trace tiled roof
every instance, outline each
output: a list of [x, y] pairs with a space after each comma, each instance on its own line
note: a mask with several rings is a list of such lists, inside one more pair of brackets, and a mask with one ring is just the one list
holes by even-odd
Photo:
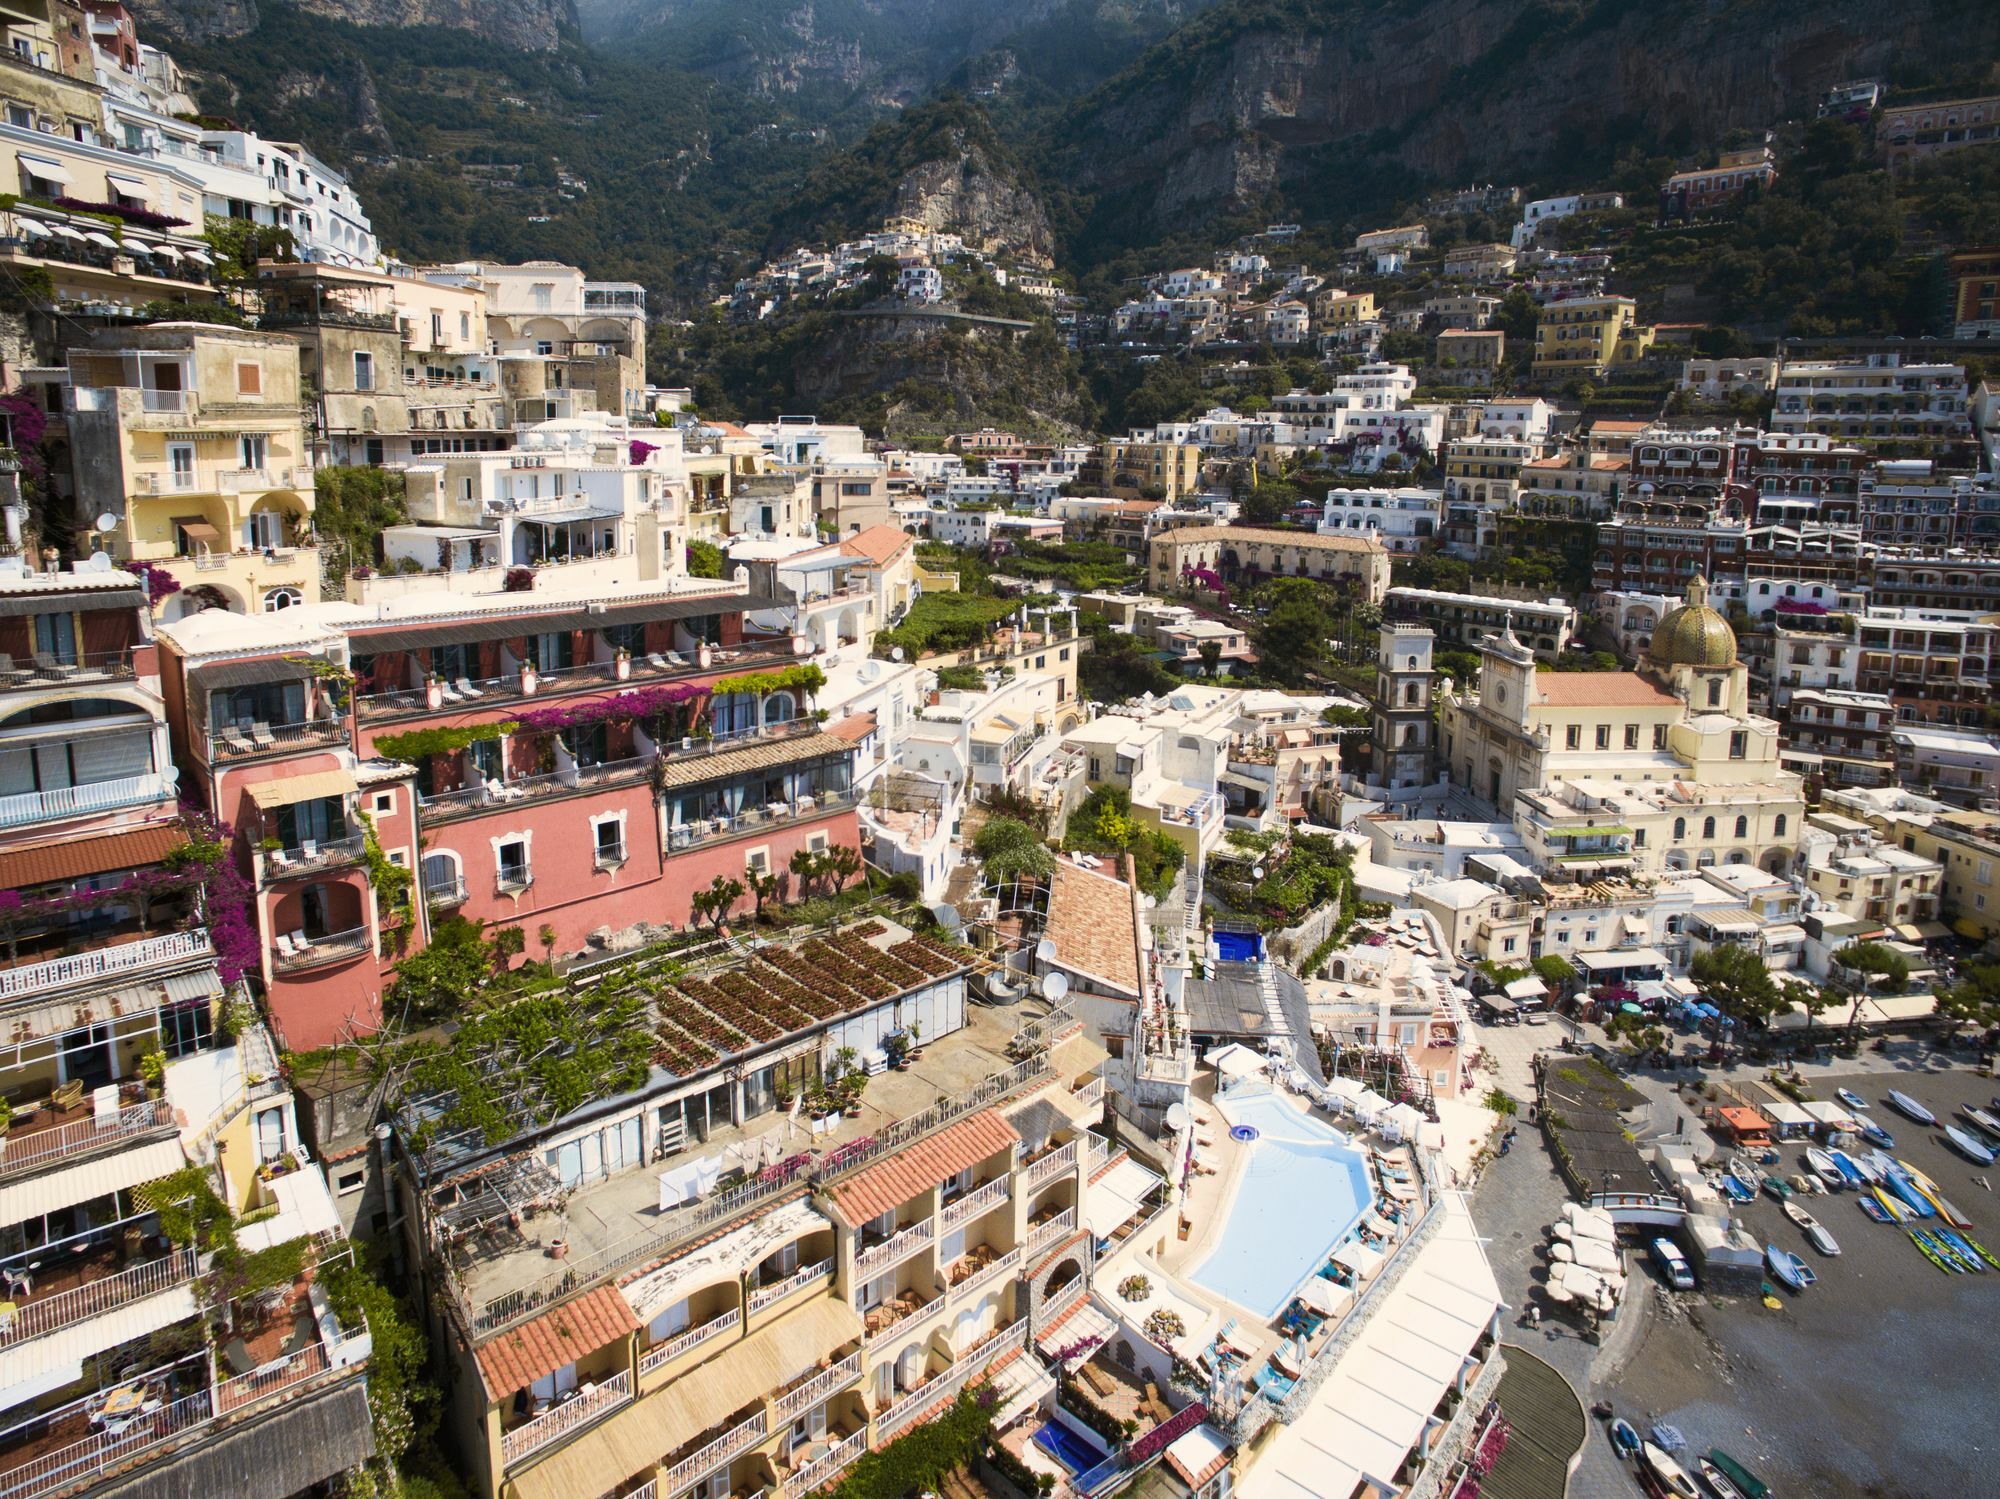
[[605, 1286], [560, 1304], [477, 1349], [477, 1359], [489, 1397], [500, 1401], [537, 1380], [633, 1332], [640, 1323], [616, 1287]]
[[1562, 672], [1540, 671], [1535, 676], [1536, 705], [1562, 708], [1579, 707], [1673, 707], [1680, 701], [1646, 678], [1631, 672]]
[[1054, 945], [1058, 965], [1108, 983], [1136, 999], [1141, 993], [1139, 936], [1133, 908], [1133, 891], [1124, 880], [1094, 872], [1063, 859], [1058, 860], [1050, 892], [1045, 935]]
[[858, 1224], [888, 1212], [1021, 1139], [1018, 1133], [996, 1110], [984, 1110], [919, 1140], [829, 1188], [829, 1195], [850, 1222]]
[[915, 544], [913, 538], [898, 527], [876, 525], [844, 538], [838, 543], [839, 549], [844, 554], [864, 557], [879, 566], [884, 566], [898, 559]]
[[802, 762], [852, 748], [847, 742], [829, 733], [817, 732], [799, 737], [775, 739], [709, 755], [670, 760], [664, 768], [662, 790], [673, 790], [723, 779], [735, 775]]
[[1298, 547], [1306, 550], [1373, 553], [1381, 553], [1387, 549], [1377, 536], [1354, 537], [1251, 527], [1190, 526], [1176, 528], [1160, 534], [1154, 541], [1169, 540], [1175, 544], [1209, 541], [1229, 541], [1247, 545], [1267, 543], [1282, 547]]
[[873, 711], [849, 715], [830, 724], [826, 733], [837, 739], [850, 743], [860, 742], [876, 731], [878, 718]]
[[188, 837], [178, 822], [82, 838], [72, 837], [9, 850], [0, 856], [0, 888], [11, 890], [94, 874], [145, 867], [159, 862], [170, 850], [186, 842]]

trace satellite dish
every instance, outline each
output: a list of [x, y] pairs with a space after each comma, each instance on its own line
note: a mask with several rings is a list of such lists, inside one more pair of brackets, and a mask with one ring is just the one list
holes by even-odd
[[1045, 937], [1038, 942], [1035, 951], [1035, 958], [1038, 962], [1053, 963], [1057, 957], [1057, 949], [1052, 939]]
[[1043, 977], [1040, 984], [1041, 993], [1051, 1004], [1059, 1004], [1069, 993], [1069, 980], [1066, 974], [1060, 971], [1052, 971]]
[[898, 662], [904, 661], [904, 649], [899, 646], [892, 648], [892, 659]]
[[1164, 1121], [1169, 1129], [1179, 1131], [1187, 1129], [1190, 1124], [1190, 1115], [1184, 1104], [1178, 1102], [1171, 1105], [1164, 1116]]
[[962, 928], [963, 922], [961, 915], [951, 903], [940, 902], [929, 908], [930, 914], [946, 932], [956, 932]]
[[116, 515], [108, 511], [99, 513], [95, 520], [95, 529], [100, 533], [110, 533], [117, 528], [118, 520]]
[[871, 658], [864, 661], [859, 668], [858, 674], [861, 681], [865, 683], [872, 683], [881, 675], [881, 669], [878, 661]]

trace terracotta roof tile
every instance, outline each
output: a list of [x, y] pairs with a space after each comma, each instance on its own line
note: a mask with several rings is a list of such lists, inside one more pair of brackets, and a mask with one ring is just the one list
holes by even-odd
[[875, 732], [877, 727], [877, 716], [873, 711], [848, 715], [830, 724], [826, 732], [833, 737], [849, 743], [859, 742]]
[[1085, 869], [1063, 858], [1057, 862], [1049, 900], [1045, 935], [1054, 945], [1059, 965], [1102, 981], [1137, 999], [1141, 993], [1139, 933], [1134, 909], [1132, 888], [1122, 880]]
[[757, 742], [744, 748], [724, 750], [705, 757], [695, 756], [670, 760], [664, 767], [661, 790], [673, 790], [720, 780], [734, 775], [776, 768], [851, 749], [846, 741], [826, 732], [816, 732], [796, 737]]
[[605, 1286], [559, 1305], [477, 1348], [477, 1359], [489, 1398], [500, 1401], [537, 1380], [635, 1331], [640, 1322], [616, 1287]]
[[1540, 671], [1535, 676], [1536, 705], [1555, 707], [1673, 707], [1680, 700], [1644, 677], [1632, 672], [1562, 672]]
[[19, 889], [87, 875], [142, 868], [158, 863], [170, 850], [186, 842], [188, 837], [178, 821], [89, 837], [72, 837], [8, 850], [0, 856], [0, 889]]
[[843, 538], [837, 545], [843, 554], [865, 557], [880, 567], [897, 560], [915, 544], [913, 538], [898, 527], [877, 525]]
[[829, 1196], [851, 1223], [859, 1224], [890, 1211], [947, 1179], [1020, 1140], [1018, 1132], [995, 1110], [984, 1110], [891, 1154], [887, 1158], [828, 1188]]

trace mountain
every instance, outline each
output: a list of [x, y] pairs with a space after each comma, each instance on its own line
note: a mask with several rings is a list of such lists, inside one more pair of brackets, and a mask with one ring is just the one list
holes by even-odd
[[[475, 32], [501, 45], [526, 50], [550, 50], [581, 29], [572, 0], [297, 0], [302, 7], [323, 18], [365, 26], [391, 28], [438, 27]], [[245, 35], [258, 29], [262, 16], [258, 0], [127, 0], [142, 35], [153, 40], [209, 42]]]
[[1933, 78], [2000, 51], [2000, 7], [1987, 0], [1815, 0], [1328, 0], [1223, 0], [1153, 47], [1046, 127], [1038, 146], [1042, 180], [1061, 185], [1059, 209], [1068, 252], [1089, 261], [1235, 216], [1341, 226], [1410, 198], [1421, 185], [1479, 179], [1582, 185], [1626, 147], [1673, 155], [1806, 113], [1827, 86], [1850, 77]]

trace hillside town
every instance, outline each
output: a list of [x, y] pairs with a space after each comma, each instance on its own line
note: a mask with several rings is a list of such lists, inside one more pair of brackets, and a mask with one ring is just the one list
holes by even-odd
[[[647, 286], [554, 260], [405, 260], [386, 248], [350, 180], [310, 150], [200, 115], [178, 67], [117, 0], [0, 0], [0, 514], [0, 1027], [0, 1499], [396, 1494], [551, 1499], [920, 1494], [1419, 1499], [1609, 1492], [1756, 1494], [1787, 1464], [1774, 1403], [1696, 1428], [1639, 1340], [1687, 1338], [1685, 1304], [1873, 1315], [2000, 1267], [1985, 1178], [2000, 1132], [1986, 1105], [2000, 1014], [2000, 367], [2000, 244], [1942, 245], [1951, 334], [1752, 338], [1725, 324], [1643, 320], [1598, 223], [1640, 205], [1585, 181], [1552, 198], [1485, 184], [1431, 197], [1315, 270], [1283, 223], [1093, 299], [1051, 265], [912, 218], [768, 260], [725, 287], [715, 311], [751, 329], [808, 305], [1026, 331], [992, 296], [1027, 297], [1067, 344], [1136, 371], [1198, 367], [1202, 407], [1105, 434], [971, 423], [934, 439], [783, 409], [726, 418], [648, 357], [666, 315]], [[1827, 96], [1895, 172], [1995, 143], [2000, 100], [1910, 102], [1864, 79]], [[1667, 226], [1738, 213], [1793, 168], [1775, 133], [1666, 174], [1645, 211]]]

